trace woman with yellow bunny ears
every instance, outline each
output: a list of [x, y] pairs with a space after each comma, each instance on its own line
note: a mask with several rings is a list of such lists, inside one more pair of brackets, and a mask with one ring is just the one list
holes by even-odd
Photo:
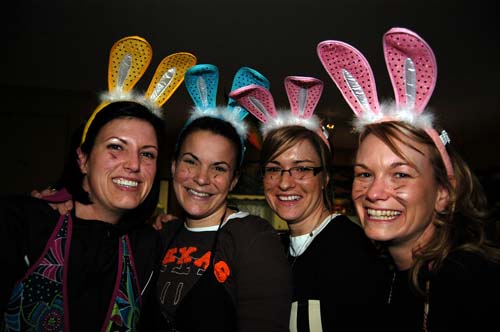
[[[0, 264], [4, 267], [1, 276], [0, 303], [1, 331], [140, 331], [141, 306], [151, 296], [156, 296], [150, 289], [151, 281], [155, 280], [160, 244], [158, 233], [143, 221], [153, 213], [158, 197], [157, 163], [163, 152], [164, 126], [160, 113], [161, 107], [183, 81], [185, 71], [197, 61], [190, 53], [175, 53], [165, 58], [159, 66], [145, 95], [135, 93], [132, 89], [145, 72], [152, 58], [151, 47], [146, 40], [136, 36], [120, 39], [111, 49], [108, 76], [109, 92], [102, 96], [102, 102], [89, 118], [79, 138], [80, 143], [69, 160], [61, 181], [63, 187], [56, 194], [41, 200], [31, 197], [5, 197], [0, 200]], [[73, 211], [61, 216], [49, 206], [49, 202], [58, 202], [71, 200], [74, 206]]]

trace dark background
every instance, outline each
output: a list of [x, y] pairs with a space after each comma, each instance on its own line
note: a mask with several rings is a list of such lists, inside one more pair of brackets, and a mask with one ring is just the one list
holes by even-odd
[[[499, 64], [498, 9], [494, 1], [327, 0], [266, 0], [239, 1], [233, 0], [148, 0], [36, 1], [12, 1], [0, 14], [4, 35], [1, 57], [0, 83], [3, 103], [0, 109], [0, 127], [2, 160], [0, 170], [4, 178], [1, 193], [28, 192], [34, 188], [43, 188], [55, 181], [62, 168], [71, 133], [97, 104], [97, 93], [107, 89], [107, 70], [109, 49], [116, 40], [128, 35], [140, 35], [152, 43], [154, 54], [151, 66], [137, 86], [145, 91], [156, 66], [163, 57], [178, 51], [187, 51], [196, 55], [199, 63], [213, 63], [220, 69], [219, 103], [223, 104], [235, 72], [240, 66], [249, 66], [262, 72], [270, 82], [277, 106], [288, 107], [282, 79], [289, 75], [315, 76], [326, 83], [317, 114], [336, 125], [331, 133], [336, 167], [347, 177], [355, 141], [349, 126], [352, 113], [321, 65], [316, 53], [316, 45], [322, 40], [337, 39], [352, 44], [364, 54], [373, 68], [381, 101], [394, 97], [383, 59], [381, 38], [384, 32], [395, 26], [406, 27], [416, 32], [428, 42], [435, 52], [438, 64], [438, 83], [429, 104], [459, 150], [480, 178], [494, 204], [499, 201], [500, 157], [497, 152], [500, 141], [499, 124]], [[183, 85], [165, 106], [170, 143], [174, 141], [192, 103]], [[247, 157], [249, 164], [257, 160], [258, 152], [251, 147]], [[340, 190], [349, 190], [349, 179], [337, 179]], [[168, 179], [170, 167], [163, 167], [161, 172]]]

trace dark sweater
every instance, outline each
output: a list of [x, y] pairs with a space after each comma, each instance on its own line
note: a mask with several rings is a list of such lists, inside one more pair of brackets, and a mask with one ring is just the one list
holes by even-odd
[[[111, 224], [95, 220], [81, 220], [73, 215], [73, 231], [69, 257], [68, 288], [70, 327], [72, 332], [85, 331], [99, 331], [105, 318], [114, 284], [117, 270], [119, 237], [123, 234], [123, 230]], [[46, 202], [32, 197], [8, 197], [0, 200], [0, 263], [3, 268], [0, 279], [0, 310], [2, 319], [13, 286], [26, 272], [28, 268], [25, 261], [25, 255], [31, 264], [35, 263], [42, 252], [59, 218], [59, 213], [51, 208]], [[141, 291], [159, 262], [160, 243], [159, 234], [150, 226], [138, 221], [138, 227], [128, 231]], [[143, 295], [143, 301], [149, 301], [148, 296], [156, 296], [148, 291], [152, 287], [148, 287]]]

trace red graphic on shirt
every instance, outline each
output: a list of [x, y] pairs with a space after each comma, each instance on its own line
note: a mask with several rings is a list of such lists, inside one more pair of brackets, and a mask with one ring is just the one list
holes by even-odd
[[[183, 247], [179, 248], [170, 248], [165, 254], [162, 260], [162, 264], [165, 265], [172, 263], [179, 265], [187, 264], [191, 263], [198, 268], [205, 270], [207, 269], [210, 263], [211, 251], [208, 251], [200, 257], [196, 258], [193, 254], [197, 252], [199, 248], [193, 247]], [[220, 283], [224, 283], [231, 274], [230, 268], [226, 262], [221, 260], [214, 264], [214, 274], [216, 278]]]

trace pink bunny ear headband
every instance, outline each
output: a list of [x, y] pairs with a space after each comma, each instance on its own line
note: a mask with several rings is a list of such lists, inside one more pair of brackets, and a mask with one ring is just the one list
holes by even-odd
[[315, 108], [321, 96], [323, 88], [323, 82], [313, 77], [289, 76], [285, 78], [285, 87], [290, 105], [290, 111], [278, 111], [275, 106], [274, 100], [269, 90], [261, 86], [253, 85], [242, 87], [231, 92], [229, 96], [235, 100], [259, 120], [262, 122], [260, 128], [262, 135], [265, 137], [271, 130], [282, 127], [296, 125], [302, 126], [318, 134], [330, 149], [327, 132], [322, 127], [320, 121], [314, 114]]
[[417, 34], [407, 29], [401, 28], [392, 28], [383, 35], [383, 45], [385, 60], [395, 95], [395, 102], [379, 105], [373, 73], [369, 64], [363, 55], [356, 49], [350, 45], [340, 41], [330, 40], [320, 42], [317, 47], [317, 52], [322, 64], [336, 85], [355, 114], [354, 124], [357, 131], [361, 132], [366, 125], [373, 123], [388, 121], [400, 121], [425, 130], [439, 150], [449, 176], [453, 176], [453, 169], [445, 145], [451, 142], [445, 130], [439, 134], [433, 127], [433, 116], [430, 112], [424, 113], [425, 108], [433, 92], [437, 78], [437, 66], [434, 54], [429, 45]]

